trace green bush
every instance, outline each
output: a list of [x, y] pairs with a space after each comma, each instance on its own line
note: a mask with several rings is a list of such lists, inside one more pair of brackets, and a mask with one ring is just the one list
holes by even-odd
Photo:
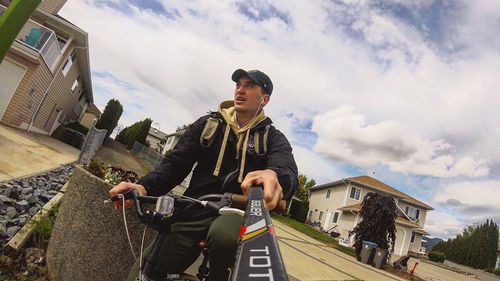
[[290, 211], [290, 216], [296, 220], [300, 222], [305, 222], [309, 208], [309, 201], [305, 200], [306, 201], [296, 201], [292, 202], [291, 208]]
[[435, 251], [431, 251], [428, 256], [429, 256], [429, 260], [436, 262], [443, 263], [446, 258], [445, 254], [442, 252]]

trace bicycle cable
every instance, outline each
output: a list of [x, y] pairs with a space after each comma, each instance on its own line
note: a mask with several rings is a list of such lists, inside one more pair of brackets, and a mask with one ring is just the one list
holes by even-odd
[[[143, 252], [145, 237], [146, 232], [148, 225], [145, 225], [145, 226], [142, 237], [140, 252], [139, 263], [139, 270], [142, 271], [142, 264], [143, 256]], [[140, 281], [142, 281], [142, 272], [139, 273], [141, 277]]]
[[129, 244], [131, 250], [135, 261], [137, 260], [134, 249], [133, 248], [129, 233], [128, 226], [125, 213], [125, 197], [121, 194], [120, 193], [117, 197], [122, 199], [122, 211], [127, 237]]

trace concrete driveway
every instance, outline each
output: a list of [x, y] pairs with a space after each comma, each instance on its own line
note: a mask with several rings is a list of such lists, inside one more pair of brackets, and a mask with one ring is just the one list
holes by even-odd
[[29, 132], [0, 125], [0, 182], [10, 180], [14, 178], [29, 176], [59, 167], [61, 165], [68, 164], [77, 160], [80, 152], [78, 149], [61, 142], [48, 136]]
[[359, 262], [354, 258], [337, 250], [327, 246], [275, 220], [273, 222], [275, 227], [279, 245], [288, 274], [297, 280], [368, 280], [372, 281], [387, 280], [404, 280], [394, 275]]

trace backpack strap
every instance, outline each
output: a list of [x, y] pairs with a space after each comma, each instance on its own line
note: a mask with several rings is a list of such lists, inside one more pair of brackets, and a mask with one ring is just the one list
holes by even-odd
[[263, 155], [267, 154], [267, 141], [269, 132], [271, 125], [266, 125], [264, 129], [265, 130], [257, 130], [254, 132], [254, 136], [255, 152], [257, 155]]
[[200, 145], [203, 147], [207, 148], [212, 144], [216, 134], [217, 130], [218, 129], [222, 122], [222, 121], [216, 113], [211, 113], [211, 115], [207, 120], [201, 135], [200, 138]]

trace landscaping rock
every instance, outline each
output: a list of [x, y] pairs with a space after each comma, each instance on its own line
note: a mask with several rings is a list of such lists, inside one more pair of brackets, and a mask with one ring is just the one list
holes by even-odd
[[28, 202], [27, 201], [23, 199], [23, 200], [18, 201], [15, 203], [15, 207], [18, 212], [25, 213], [29, 208], [30, 207]]
[[21, 228], [20, 226], [14, 225], [16, 226], [12, 226], [7, 228], [7, 232], [6, 233], [8, 237], [12, 238]]
[[73, 171], [73, 165], [67, 165], [62, 167], [37, 175], [26, 178], [13, 180], [6, 182], [0, 184], [0, 223], [2, 229], [0, 231], [0, 249], [2, 249], [7, 239], [2, 238], [2, 232], [4, 237], [10, 236], [6, 233], [12, 234], [26, 224], [27, 220], [32, 216], [59, 191], [66, 182]]
[[14, 218], [18, 215], [16, 209], [13, 207], [7, 207], [6, 211], [5, 216], [10, 220]]

